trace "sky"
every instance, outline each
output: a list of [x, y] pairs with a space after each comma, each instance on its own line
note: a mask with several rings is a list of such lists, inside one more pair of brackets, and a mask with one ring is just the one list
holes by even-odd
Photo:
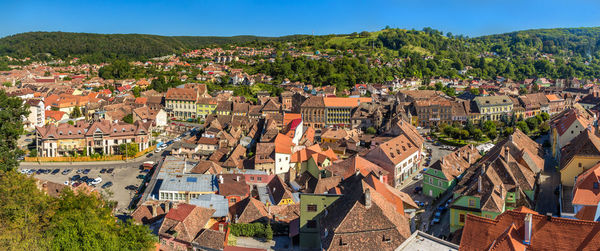
[[581, 27], [600, 26], [600, 0], [503, 0], [431, 0], [427, 1], [377, 0], [322, 0], [318, 1], [308, 0], [297, 1], [289, 0], [171, 0], [167, 1], [143, 0], [66, 0], [60, 1], [0, 0], [0, 5], [3, 10], [0, 16], [0, 37], [31, 31], [52, 31], [102, 33], [132, 33], [176, 36], [224, 36], [243, 35], [276, 36], [299, 34], [345, 34], [355, 32], [380, 30], [388, 25], [393, 28], [418, 29], [428, 27], [455, 34], [463, 34], [471, 37], [537, 28]]

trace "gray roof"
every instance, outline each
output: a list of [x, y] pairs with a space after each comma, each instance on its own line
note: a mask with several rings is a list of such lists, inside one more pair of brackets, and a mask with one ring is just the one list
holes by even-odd
[[507, 96], [503, 95], [501, 96], [481, 96], [474, 98], [474, 100], [478, 107], [483, 107], [501, 105], [509, 105], [513, 104], [512, 100]]
[[256, 188], [257, 188], [259, 200], [264, 204], [267, 204], [267, 202], [271, 203], [273, 201], [266, 185], [257, 185]]
[[216, 192], [218, 189], [218, 182], [214, 175], [206, 174], [186, 174], [182, 175], [170, 175], [163, 180], [159, 191], [171, 191], [194, 192], [203, 192], [207, 193]]
[[405, 250], [433, 251], [439, 251], [450, 250], [454, 251], [459, 249], [459, 246], [455, 244], [449, 242], [430, 235], [421, 231], [417, 230], [407, 239], [398, 247], [394, 250], [399, 251]]
[[228, 214], [229, 205], [228, 207], [228, 201], [225, 197], [221, 195], [211, 194], [205, 194], [203, 195], [199, 195], [197, 198], [191, 199], [189, 203], [201, 207], [214, 209], [216, 210], [212, 217], [226, 217]]

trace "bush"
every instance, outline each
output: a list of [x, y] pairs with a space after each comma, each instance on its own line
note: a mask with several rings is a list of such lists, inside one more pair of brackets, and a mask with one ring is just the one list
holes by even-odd
[[[232, 234], [236, 236], [257, 237], [265, 237], [265, 225], [261, 223], [238, 223], [236, 224], [230, 224], [229, 227], [231, 231], [231, 235]], [[271, 236], [272, 234], [272, 229], [271, 231]]]
[[274, 239], [273, 238], [273, 231], [270, 224], [267, 224], [264, 232], [265, 238], [265, 239], [270, 240]]
[[366, 129], [366, 133], [369, 134], [376, 134], [376, 129], [373, 127], [369, 127]]

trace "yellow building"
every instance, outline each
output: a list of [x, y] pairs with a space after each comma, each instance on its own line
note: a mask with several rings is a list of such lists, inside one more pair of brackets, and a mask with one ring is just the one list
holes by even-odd
[[596, 129], [588, 129], [590, 130], [585, 130], [562, 149], [561, 153], [560, 166], [561, 184], [564, 186], [574, 186], [575, 178], [582, 173], [592, 167], [600, 161], [600, 139], [595, 133]]
[[481, 119], [488, 120], [492, 120], [497, 121], [501, 119], [502, 115], [507, 115], [512, 112], [513, 106], [513, 101], [507, 96], [480, 96], [475, 98], [474, 101], [478, 108], [481, 115]]

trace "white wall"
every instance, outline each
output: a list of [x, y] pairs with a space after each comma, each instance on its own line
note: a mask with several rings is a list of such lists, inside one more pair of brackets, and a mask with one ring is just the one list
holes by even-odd
[[279, 153], [275, 153], [275, 174], [281, 174], [289, 172], [291, 155], [289, 154]]

